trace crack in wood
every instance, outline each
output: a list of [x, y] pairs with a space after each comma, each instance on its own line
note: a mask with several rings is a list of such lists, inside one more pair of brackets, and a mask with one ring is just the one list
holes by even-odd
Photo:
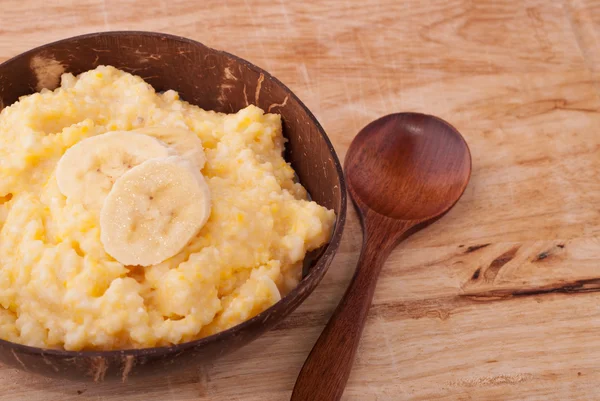
[[489, 246], [490, 244], [491, 243], [486, 243], [484, 244], [469, 246], [464, 253], [465, 254], [471, 253]]
[[475, 292], [465, 292], [459, 296], [477, 299], [502, 298], [519, 297], [542, 295], [554, 293], [571, 294], [598, 292], [600, 291], [600, 278], [593, 278], [561, 283], [555, 283], [540, 287], [530, 288], [520, 288], [514, 289], [504, 288], [487, 290]]
[[512, 260], [516, 255], [517, 251], [520, 249], [520, 245], [519, 245], [512, 248], [501, 255], [492, 261], [488, 268], [485, 270], [484, 275], [485, 281], [492, 282], [494, 281], [502, 267]]
[[533, 263], [541, 261], [546, 259], [554, 255], [557, 251], [555, 248], [562, 249], [564, 249], [565, 245], [559, 244], [554, 247], [540, 253], [532, 260]]

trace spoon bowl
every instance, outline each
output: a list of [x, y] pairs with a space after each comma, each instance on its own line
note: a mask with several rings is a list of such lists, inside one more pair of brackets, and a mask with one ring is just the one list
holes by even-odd
[[362, 331], [367, 317], [380, 271], [387, 257], [398, 242], [441, 217], [453, 207], [466, 189], [471, 173], [471, 156], [468, 146], [458, 131], [449, 124], [437, 117], [414, 113], [399, 113], [383, 117], [367, 125], [354, 139], [346, 155], [345, 166], [348, 187], [361, 219], [363, 230], [363, 246], [356, 271], [346, 292], [304, 364], [295, 385], [291, 401], [336, 401], [340, 399], [349, 376]]
[[435, 117], [416, 113], [398, 113], [383, 117], [368, 124], [354, 139], [346, 155], [345, 163], [348, 187], [354, 201], [363, 211], [367, 208], [387, 217], [398, 220], [415, 220], [426, 219], [443, 214], [453, 206], [464, 191], [468, 182], [471, 169], [471, 159], [468, 147], [460, 133], [449, 124]]

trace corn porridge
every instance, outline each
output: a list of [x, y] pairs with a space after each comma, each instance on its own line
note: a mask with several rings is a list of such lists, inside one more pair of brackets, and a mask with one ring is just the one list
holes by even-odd
[[109, 66], [102, 66], [77, 76], [63, 74], [60, 88], [23, 97], [0, 113], [0, 339], [38, 347], [103, 350], [160, 346], [185, 342], [218, 332], [240, 323], [268, 308], [299, 283], [305, 253], [329, 242], [335, 219], [334, 212], [308, 200], [306, 190], [294, 180], [294, 171], [281, 156], [284, 146], [280, 117], [251, 105], [232, 115], [206, 111], [182, 101], [174, 90], [159, 94], [142, 79]]

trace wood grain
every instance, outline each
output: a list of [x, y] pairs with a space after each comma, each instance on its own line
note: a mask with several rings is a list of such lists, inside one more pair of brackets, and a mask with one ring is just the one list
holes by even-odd
[[[0, 61], [46, 42], [86, 32], [122, 29], [156, 30], [186, 36], [243, 57], [270, 71], [299, 95], [324, 126], [342, 158], [355, 134], [371, 120], [396, 111], [416, 111], [438, 115], [453, 124], [467, 139], [473, 155], [473, 175], [464, 197], [442, 221], [417, 234], [390, 255], [380, 279], [343, 401], [450, 400], [584, 400], [598, 399], [600, 310], [597, 291], [539, 292], [535, 289], [600, 278], [597, 267], [600, 250], [600, 136], [597, 131], [600, 124], [600, 2], [596, 0], [384, 0], [305, 2], [235, 0], [194, 2], [177, 0], [147, 3], [111, 0], [53, 1], [3, 0], [0, 15]], [[289, 399], [297, 373], [351, 278], [362, 240], [357, 218], [351, 213], [341, 248], [321, 285], [298, 310], [273, 331], [206, 370], [125, 387], [106, 384], [92, 386], [42, 379], [0, 367], [0, 400], [148, 400], [279, 401]], [[533, 290], [521, 296], [468, 297], [463, 294], [496, 290]]]

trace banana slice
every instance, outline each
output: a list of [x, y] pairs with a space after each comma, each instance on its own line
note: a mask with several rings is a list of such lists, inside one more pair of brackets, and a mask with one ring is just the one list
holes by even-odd
[[192, 160], [196, 163], [199, 169], [203, 168], [206, 161], [204, 150], [201, 141], [195, 133], [187, 129], [158, 126], [154, 126], [137, 129], [133, 131], [138, 133], [151, 136], [156, 138], [170, 146], [179, 154]]
[[196, 167], [188, 159], [176, 156], [166, 158], [149, 160], [131, 169], [117, 180], [106, 199], [100, 215], [101, 240], [107, 253], [123, 264], [147, 266], [157, 264], [177, 254], [202, 227], [208, 219], [211, 209], [211, 199], [208, 185]]
[[172, 150], [154, 137], [131, 132], [115, 131], [82, 140], [67, 150], [57, 164], [56, 173], [57, 184], [62, 194], [70, 198], [74, 198], [82, 203], [87, 207], [100, 208], [116, 180], [127, 171], [149, 159], [156, 158], [163, 158], [173, 154]]

